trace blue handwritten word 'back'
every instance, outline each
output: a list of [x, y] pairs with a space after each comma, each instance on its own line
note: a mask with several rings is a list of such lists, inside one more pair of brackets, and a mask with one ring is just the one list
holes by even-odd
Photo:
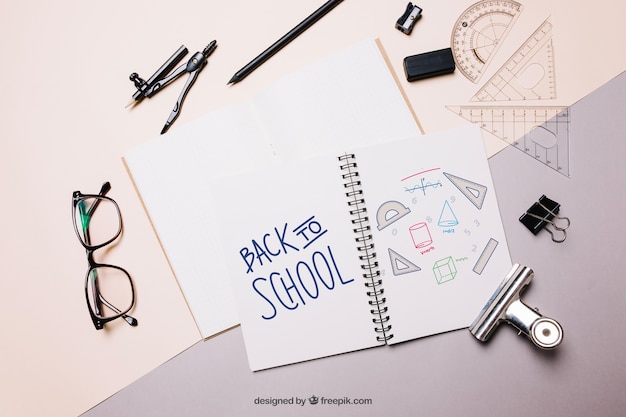
[[[289, 250], [297, 251], [301, 250], [296, 246], [287, 242], [285, 237], [288, 225], [286, 222], [281, 233], [276, 227], [274, 229], [275, 235], [268, 233], [264, 235], [260, 243], [253, 239], [251, 242], [252, 246], [252, 249], [245, 247], [241, 249], [239, 253], [247, 265], [247, 269], [246, 273], [252, 273], [255, 260], [258, 261], [260, 266], [263, 266], [264, 259], [271, 263], [272, 261], [272, 257], [277, 257], [283, 254], [289, 253]], [[275, 238], [276, 238], [277, 242], [267, 243]]]
[[319, 222], [315, 220], [315, 216], [311, 216], [306, 221], [299, 225], [290, 232], [293, 235], [287, 236], [288, 223], [285, 223], [281, 233], [278, 228], [274, 227], [273, 233], [266, 233], [260, 241], [253, 239], [251, 241], [251, 248], [247, 247], [242, 248], [239, 252], [247, 267], [246, 273], [254, 273], [253, 266], [256, 260], [263, 267], [264, 261], [272, 263], [272, 259], [292, 251], [297, 252], [306, 249], [319, 238], [328, 232], [322, 228]]

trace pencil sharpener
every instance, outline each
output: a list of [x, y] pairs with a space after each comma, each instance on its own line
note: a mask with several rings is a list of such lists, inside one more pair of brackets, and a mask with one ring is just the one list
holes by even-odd
[[417, 21], [421, 16], [422, 10], [421, 8], [409, 2], [404, 13], [397, 21], [394, 27], [408, 36], [412, 31], [414, 26]]
[[489, 300], [468, 330], [481, 342], [486, 342], [501, 322], [507, 322], [519, 330], [520, 334], [524, 334], [538, 347], [544, 349], [552, 349], [558, 346], [563, 340], [563, 330], [560, 324], [555, 320], [541, 315], [538, 311], [527, 306], [520, 298], [521, 291], [532, 281], [534, 274], [530, 268], [515, 263], [507, 276]]

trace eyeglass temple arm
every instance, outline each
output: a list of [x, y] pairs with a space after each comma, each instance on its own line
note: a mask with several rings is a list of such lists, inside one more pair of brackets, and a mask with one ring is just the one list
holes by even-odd
[[[111, 188], [110, 182], [106, 181], [102, 186], [100, 191], [97, 195], [104, 196], [105, 196]], [[95, 211], [97, 207], [100, 203], [100, 199], [96, 199], [96, 200], [86, 213], [90, 216], [95, 212]]]
[[121, 315], [128, 324], [132, 326], [137, 326], [138, 322], [135, 318], [126, 314], [122, 314], [121, 310], [120, 310], [110, 303], [99, 293], [98, 294], [98, 299], [107, 307], [116, 313]]
[[[85, 209], [85, 204], [81, 201], [78, 205], [81, 221], [82, 231], [85, 238], [85, 242], [88, 244], [91, 244], [89, 233], [89, 223], [92, 216], [96, 209], [100, 203], [100, 199], [96, 199], [92, 205], [87, 209]], [[102, 196], [106, 195], [111, 188], [110, 182], [106, 181], [102, 186], [98, 195]]]
[[[85, 243], [91, 244], [91, 241], [89, 231], [89, 223], [92, 216], [101, 200], [97, 199], [87, 210], [85, 207], [84, 201], [79, 202], [78, 206]], [[115, 311], [116, 309], [102, 297], [98, 289], [98, 280], [97, 273], [94, 269], [92, 273], [93, 287], [93, 293], [92, 295], [96, 301], [94, 306], [97, 315], [101, 315], [100, 301], [108, 307]], [[110, 182], [106, 181], [102, 186], [98, 195], [104, 196], [111, 188]]]

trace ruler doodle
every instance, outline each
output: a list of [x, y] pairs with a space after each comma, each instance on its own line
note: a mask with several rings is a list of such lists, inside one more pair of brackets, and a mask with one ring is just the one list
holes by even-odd
[[547, 19], [540, 26], [528, 39], [482, 88], [477, 92], [471, 100], [483, 102], [492, 101], [533, 100], [552, 99], [556, 98], [556, 94], [553, 47], [552, 42], [552, 25]]
[[447, 109], [473, 123], [478, 123], [482, 129], [501, 139], [547, 166], [568, 177], [570, 173], [569, 160], [569, 136], [570, 112], [568, 107], [550, 106], [482, 106], [446, 106]]
[[477, 83], [481, 77], [484, 71], [499, 48], [501, 42], [508, 34], [523, 8], [520, 3], [510, 0], [483, 0], [474, 4], [464, 11], [456, 22], [451, 35], [451, 46], [456, 66], [470, 81]]

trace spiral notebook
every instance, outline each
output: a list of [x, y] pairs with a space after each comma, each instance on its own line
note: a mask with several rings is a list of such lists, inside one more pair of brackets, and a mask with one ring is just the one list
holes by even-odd
[[386, 344], [392, 344], [466, 327], [470, 324], [511, 266], [510, 258], [479, 127], [469, 125], [463, 128], [306, 159], [295, 159], [241, 175], [218, 179], [211, 187], [220, 223], [220, 233], [225, 261], [234, 290], [251, 370], [258, 370]]

